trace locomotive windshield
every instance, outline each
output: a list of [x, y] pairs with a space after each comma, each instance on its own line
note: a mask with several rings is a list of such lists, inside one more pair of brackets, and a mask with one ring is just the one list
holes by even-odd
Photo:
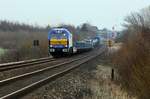
[[51, 35], [51, 39], [67, 39], [67, 34], [62, 32], [60, 33], [51, 33], [50, 37]]

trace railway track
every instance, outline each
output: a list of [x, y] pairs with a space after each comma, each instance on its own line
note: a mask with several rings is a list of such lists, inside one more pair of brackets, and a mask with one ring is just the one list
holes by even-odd
[[65, 74], [69, 72], [75, 68], [76, 68], [82, 64], [92, 59], [102, 53], [103, 53], [104, 49], [104, 48], [99, 52], [89, 53], [91, 54], [87, 55], [78, 57], [73, 59], [69, 59], [68, 61], [65, 61], [62, 63], [48, 67], [41, 69], [28, 73], [23, 74], [18, 76], [13, 77], [3, 80], [0, 81], [0, 99], [10, 99], [18, 97], [20, 97], [31, 91], [36, 88], [41, 86], [50, 81], [52, 81], [57, 78], [64, 75]]
[[[23, 61], [18, 62], [14, 62], [10, 63], [0, 64], [0, 72], [8, 71], [11, 70], [20, 68], [29, 67], [34, 66], [32, 65], [37, 65], [45, 63], [57, 61], [59, 59], [55, 59], [51, 57], [47, 57], [45, 58], [35, 59]], [[62, 58], [59, 58], [60, 61]]]
[[[63, 62], [69, 60], [67, 59], [73, 58], [78, 56], [80, 55], [75, 55], [75, 56], [63, 58], [56, 58], [58, 59], [48, 57], [44, 58], [31, 60], [18, 62], [6, 64], [1, 64], [0, 67], [0, 80], [2, 80], [16, 76], [27, 73], [35, 71], [41, 69], [55, 65]], [[83, 55], [87, 54], [85, 53], [81, 54]]]

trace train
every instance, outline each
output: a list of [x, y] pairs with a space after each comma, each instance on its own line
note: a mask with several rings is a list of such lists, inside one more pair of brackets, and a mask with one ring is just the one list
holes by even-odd
[[100, 38], [98, 37], [93, 38], [80, 41], [73, 41], [73, 36], [71, 32], [67, 29], [63, 28], [54, 28], [50, 30], [48, 34], [49, 48], [48, 47], [49, 51], [49, 55], [53, 55], [51, 56], [56, 57], [64, 55], [71, 55], [77, 53], [79, 53], [91, 50], [96, 46], [99, 44], [100, 40]]

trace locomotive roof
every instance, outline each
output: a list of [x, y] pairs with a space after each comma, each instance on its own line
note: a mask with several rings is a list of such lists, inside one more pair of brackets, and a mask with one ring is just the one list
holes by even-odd
[[48, 34], [48, 39], [50, 39], [50, 34], [54, 32], [58, 33], [55, 31], [62, 31], [68, 35], [73, 35], [67, 30], [69, 29], [63, 28], [54, 28], [50, 30]]
[[63, 31], [70, 32], [65, 28], [55, 28], [51, 29], [51, 31]]

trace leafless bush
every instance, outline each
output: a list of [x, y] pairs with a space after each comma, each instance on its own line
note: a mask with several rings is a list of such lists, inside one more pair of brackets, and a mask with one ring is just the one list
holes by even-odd
[[120, 51], [116, 54], [114, 62], [115, 62], [117, 66], [116, 67], [120, 76], [120, 80], [124, 88], [128, 90], [133, 94], [139, 97], [139, 99], [149, 99], [150, 95], [150, 54], [150, 25], [147, 24], [148, 21], [150, 21], [149, 17], [144, 15], [145, 11], [150, 12], [150, 11], [149, 7], [146, 11], [145, 9], [144, 12], [132, 14], [126, 18], [126, 22], [127, 22], [126, 26], [128, 31], [126, 41]]

